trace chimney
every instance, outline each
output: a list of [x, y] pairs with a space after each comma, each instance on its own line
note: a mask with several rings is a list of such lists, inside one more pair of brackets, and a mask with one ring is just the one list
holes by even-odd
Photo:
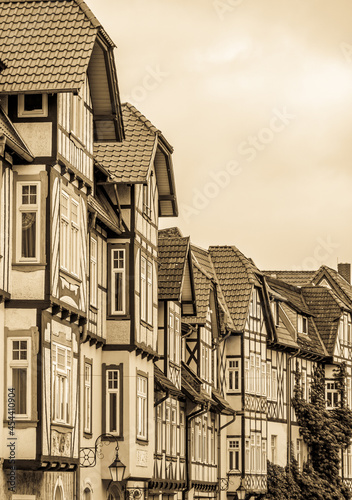
[[351, 283], [351, 264], [349, 263], [338, 263], [338, 272], [350, 285]]

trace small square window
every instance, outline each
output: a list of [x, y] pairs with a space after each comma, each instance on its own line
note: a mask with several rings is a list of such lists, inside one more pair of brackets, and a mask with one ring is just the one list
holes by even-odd
[[47, 94], [40, 94], [27, 94], [18, 96], [18, 117], [48, 117], [48, 98]]

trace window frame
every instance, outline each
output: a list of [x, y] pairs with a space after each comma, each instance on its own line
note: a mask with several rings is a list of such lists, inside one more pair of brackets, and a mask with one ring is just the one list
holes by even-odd
[[[241, 393], [241, 357], [235, 358], [229, 358], [228, 356], [227, 360], [227, 393]], [[231, 362], [232, 363], [238, 364], [234, 366], [231, 366]]]
[[[102, 415], [102, 427], [103, 433], [108, 433], [113, 435], [117, 438], [122, 439], [123, 435], [123, 413], [122, 409], [123, 405], [123, 365], [121, 362], [119, 365], [113, 364], [109, 364], [103, 363], [102, 368], [102, 396], [103, 400]], [[116, 401], [118, 406], [116, 413], [118, 417], [119, 429], [115, 432], [109, 430], [108, 420], [109, 416], [109, 412], [108, 383], [108, 371], [119, 371], [118, 380], [118, 396]]]
[[[148, 441], [148, 381], [148, 375], [145, 373], [137, 372], [136, 383], [136, 436], [137, 440]], [[144, 387], [145, 385], [145, 390], [140, 390], [141, 385], [140, 387], [139, 383], [143, 381]]]
[[[22, 369], [26, 369], [26, 413], [22, 414], [18, 414], [14, 413], [14, 418], [17, 420], [30, 420], [32, 412], [32, 365], [32, 338], [29, 336], [7, 336], [7, 387], [10, 388], [14, 388], [13, 381], [13, 369], [19, 368]], [[27, 341], [27, 360], [12, 360], [13, 348], [13, 341]], [[16, 400], [16, 393], [15, 398]]]
[[[85, 434], [92, 434], [92, 405], [93, 383], [93, 368], [92, 361], [85, 358], [84, 361], [84, 370], [83, 374], [84, 384], [84, 400], [83, 423], [83, 430]], [[89, 382], [86, 378], [86, 368], [89, 367], [90, 373]]]
[[146, 257], [145, 255], [141, 254], [140, 261], [140, 319], [144, 322], [150, 326], [153, 326], [153, 322], [154, 308], [153, 299], [154, 291], [153, 293], [154, 277], [154, 262]]
[[[90, 240], [90, 305], [97, 308], [98, 300], [98, 241], [96, 237], [91, 235]], [[95, 248], [95, 252], [93, 252], [94, 246]]]
[[[18, 95], [18, 114], [17, 112], [19, 118], [36, 117], [41, 117], [43, 118], [48, 116], [48, 94], [38, 92], [34, 92], [29, 94], [22, 94]], [[28, 95], [42, 95], [42, 108], [34, 110], [25, 110], [25, 98]]]
[[[51, 355], [52, 387], [52, 422], [59, 424], [70, 425], [72, 420], [72, 379], [73, 357], [73, 353], [72, 348], [63, 344], [56, 342], [52, 342]], [[65, 369], [58, 368], [58, 348], [65, 351]], [[62, 379], [64, 382], [65, 393], [64, 400], [60, 400], [63, 394], [62, 390]], [[54, 359], [54, 347], [56, 349], [55, 362]], [[67, 363], [69, 359], [71, 363]], [[61, 410], [58, 408], [61, 406]], [[58, 412], [60, 413], [58, 418]]]
[[[236, 473], [241, 472], [241, 438], [239, 437], [234, 436], [233, 438], [232, 436], [227, 438], [227, 445], [228, 467], [228, 472], [231, 473]], [[236, 443], [237, 446], [233, 447], [232, 448], [231, 443]], [[232, 468], [231, 466], [231, 462], [234, 466]], [[234, 465], [238, 465], [238, 467], [237, 467]]]
[[[111, 278], [111, 315], [126, 315], [126, 248], [111, 248], [110, 260], [111, 264], [111, 272], [110, 270]], [[122, 274], [122, 289], [121, 293], [122, 297], [122, 309], [118, 311], [115, 307], [116, 301], [116, 285], [115, 281], [116, 279], [115, 274]], [[122, 253], [123, 257], [123, 268], [114, 268], [115, 252]], [[120, 261], [120, 257], [118, 256], [117, 260]]]
[[[75, 196], [62, 187], [61, 186], [60, 195], [60, 269], [77, 279], [80, 279], [80, 209], [80, 201], [78, 196]], [[63, 208], [62, 199], [65, 198], [67, 202], [67, 215], [63, 215]], [[77, 207], [77, 221], [74, 221], [72, 215], [73, 213], [72, 206]], [[63, 222], [65, 223], [67, 229], [63, 230]]]
[[[41, 181], [32, 181], [17, 181], [16, 185], [17, 189], [16, 196], [17, 205], [16, 216], [16, 234], [17, 238], [16, 251], [16, 262], [29, 264], [34, 263], [39, 263], [41, 258], [41, 248], [40, 244], [41, 236], [41, 226], [40, 222], [41, 208]], [[36, 226], [35, 245], [35, 257], [22, 257], [22, 244], [23, 240], [22, 227], [22, 213], [35, 213], [36, 217], [35, 228]], [[23, 204], [22, 199], [23, 194], [22, 189], [25, 186], [36, 186], [36, 204]]]

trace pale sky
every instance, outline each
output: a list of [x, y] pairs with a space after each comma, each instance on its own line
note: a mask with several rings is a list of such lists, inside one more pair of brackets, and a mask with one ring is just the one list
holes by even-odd
[[174, 148], [173, 158], [180, 216], [176, 219], [162, 219], [161, 227], [176, 225], [199, 246], [234, 244], [261, 269], [316, 269], [323, 263], [335, 268], [338, 262], [352, 262], [352, 1], [345, 0], [87, 0], [88, 4], [118, 47], [115, 54], [122, 102], [130, 101], [161, 131]]

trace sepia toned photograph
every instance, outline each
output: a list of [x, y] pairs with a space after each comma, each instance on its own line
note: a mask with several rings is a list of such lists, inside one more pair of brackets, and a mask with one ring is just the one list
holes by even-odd
[[352, 3], [346, 0], [11, 0], [0, 0], [0, 368], [0, 500], [352, 500]]

